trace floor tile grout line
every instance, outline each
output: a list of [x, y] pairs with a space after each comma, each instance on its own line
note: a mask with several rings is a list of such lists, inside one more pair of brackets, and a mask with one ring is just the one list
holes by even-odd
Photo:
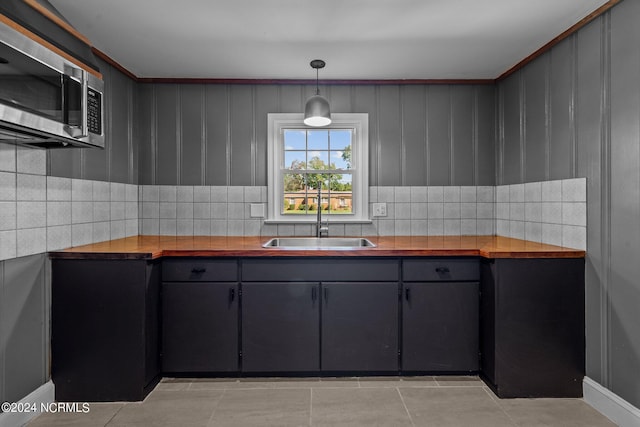
[[399, 387], [396, 387], [396, 390], [400, 398], [404, 408], [409, 418], [412, 427], [415, 427], [415, 424], [411, 415], [405, 402]]
[[493, 394], [487, 386], [483, 387], [483, 391], [488, 395], [490, 399], [506, 416], [514, 427], [518, 427], [520, 426], [505, 409], [500, 403], [499, 400], [496, 400], [493, 395]]
[[107, 427], [127, 404], [128, 403], [122, 403], [118, 409], [109, 419], [104, 425], [104, 427]]
[[207, 426], [209, 426], [213, 425], [213, 420], [214, 416], [216, 413], [216, 411], [220, 405], [223, 398], [225, 397], [227, 390], [225, 387], [223, 390], [222, 388], [222, 393], [218, 399], [209, 418], [207, 422]]
[[309, 426], [312, 426], [313, 424], [313, 389], [314, 388], [310, 387], [310, 395], [309, 414]]

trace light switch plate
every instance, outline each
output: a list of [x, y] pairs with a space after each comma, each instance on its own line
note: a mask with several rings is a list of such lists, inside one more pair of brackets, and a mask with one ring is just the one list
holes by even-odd
[[250, 204], [250, 217], [255, 218], [262, 218], [265, 216], [264, 211], [264, 204]]
[[373, 216], [376, 217], [386, 217], [387, 215], [387, 208], [386, 203], [373, 203]]

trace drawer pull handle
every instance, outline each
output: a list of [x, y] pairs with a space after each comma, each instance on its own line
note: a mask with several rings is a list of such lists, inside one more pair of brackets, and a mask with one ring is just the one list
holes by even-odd
[[206, 268], [201, 267], [201, 268], [196, 267], [191, 270], [192, 273], [197, 274], [201, 274], [205, 272], [206, 272]]
[[230, 288], [229, 291], [229, 298], [230, 302], [233, 302], [235, 299], [235, 290], [234, 288]]
[[450, 271], [448, 267], [438, 267], [434, 270], [439, 274], [445, 274], [450, 273]]
[[406, 288], [405, 291], [405, 297], [406, 301], [410, 301], [410, 288]]

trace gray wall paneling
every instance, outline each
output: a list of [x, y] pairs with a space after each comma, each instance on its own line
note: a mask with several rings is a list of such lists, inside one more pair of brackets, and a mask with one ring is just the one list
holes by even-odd
[[499, 168], [499, 182], [504, 185], [517, 183], [522, 181], [522, 120], [521, 95], [522, 91], [521, 78], [522, 71], [518, 71], [510, 78], [501, 84], [499, 89], [500, 105], [500, 144], [501, 154]]
[[[588, 195], [587, 210], [586, 317], [587, 375], [635, 406], [640, 408], [640, 382], [636, 374], [640, 369], [640, 335], [637, 330], [640, 301], [640, 217], [640, 74], [640, 52], [637, 47], [640, 40], [640, 2], [621, 2], [608, 12], [565, 40], [531, 64], [498, 84], [499, 185], [531, 181], [586, 177]], [[543, 85], [548, 85], [548, 90], [541, 90]]]
[[586, 176], [588, 200], [587, 213], [588, 220], [587, 237], [589, 253], [586, 262], [586, 328], [588, 335], [586, 346], [586, 369], [592, 379], [604, 383], [602, 364], [606, 358], [601, 355], [607, 348], [606, 342], [602, 339], [604, 331], [602, 319], [606, 314], [606, 286], [608, 282], [606, 263], [608, 249], [602, 246], [609, 242], [607, 222], [609, 204], [606, 198], [607, 191], [604, 185], [609, 182], [608, 164], [605, 153], [610, 147], [609, 140], [602, 130], [607, 128], [608, 114], [605, 99], [603, 65], [607, 63], [604, 59], [607, 33], [606, 28], [609, 22], [608, 15], [606, 19], [601, 19], [586, 27], [578, 34], [577, 65], [579, 76], [576, 88], [576, 107], [577, 139], [579, 143], [577, 176]]
[[137, 120], [135, 121], [136, 125], [138, 141], [138, 182], [141, 184], [155, 182], [156, 164], [155, 125], [155, 87], [152, 85], [138, 85]]
[[449, 85], [434, 85], [427, 87], [427, 141], [428, 171], [429, 175], [427, 184], [435, 186], [450, 185], [451, 172], [450, 115], [451, 114]]
[[378, 117], [376, 87], [371, 85], [361, 85], [353, 87], [354, 99], [352, 105], [354, 112], [368, 113], [369, 125], [369, 181], [370, 185], [378, 185], [378, 166], [377, 161], [379, 153], [379, 135], [377, 123]]
[[402, 109], [401, 113], [402, 119], [402, 140], [403, 144], [402, 172], [403, 184], [411, 186], [421, 186], [428, 181], [427, 132], [427, 122], [426, 99], [425, 90], [424, 86], [417, 87], [407, 86], [401, 86]]
[[205, 181], [204, 176], [205, 166], [204, 161], [206, 160], [204, 140], [205, 124], [204, 118], [205, 108], [205, 93], [202, 85], [182, 85], [180, 88], [180, 123], [181, 143], [180, 147], [181, 151], [180, 180], [180, 185], [200, 185]]
[[476, 164], [475, 169], [476, 173], [475, 182], [476, 185], [487, 186], [495, 185], [496, 181], [497, 159], [497, 139], [496, 130], [497, 126], [496, 105], [496, 91], [494, 86], [487, 85], [475, 86], [475, 107], [474, 111], [475, 139], [475, 160]]
[[386, 185], [397, 186], [403, 183], [403, 174], [409, 171], [403, 171], [403, 158], [404, 146], [402, 138], [402, 124], [401, 103], [399, 86], [392, 85], [390, 86], [379, 86], [377, 89], [377, 96], [378, 116], [377, 125], [378, 129], [377, 160], [377, 181]]
[[522, 73], [524, 90], [523, 95], [525, 99], [524, 124], [524, 146], [526, 162], [524, 166], [524, 179], [528, 182], [544, 181], [548, 175], [547, 165], [548, 149], [548, 116], [547, 112], [548, 84], [548, 55], [530, 64]]
[[466, 186], [475, 184], [475, 166], [476, 148], [474, 140], [475, 133], [474, 126], [474, 92], [472, 87], [459, 85], [455, 85], [451, 87], [451, 120], [450, 124], [451, 128], [451, 179], [450, 184], [457, 186]]
[[[230, 93], [231, 97], [230, 102], [230, 129], [231, 157], [230, 161], [231, 175], [230, 185], [241, 186], [246, 186], [253, 185], [255, 181], [255, 152], [254, 135], [255, 123], [257, 119], [254, 115], [254, 86], [250, 85], [235, 85], [230, 87]], [[260, 120], [266, 120], [266, 117], [261, 117]]]
[[4, 358], [2, 379], [3, 393], [2, 400], [16, 402], [43, 384], [48, 380], [48, 349], [47, 345], [49, 309], [45, 277], [45, 253], [31, 256], [4, 261], [0, 271], [3, 270], [2, 291], [0, 301], [0, 332], [2, 348], [0, 352]]
[[[141, 184], [196, 185], [266, 185], [267, 128], [266, 114], [270, 112], [302, 112], [305, 100], [316, 91], [314, 85], [189, 85], [140, 84], [140, 122], [149, 129], [139, 129], [139, 178]], [[334, 112], [369, 112], [370, 158], [370, 185], [493, 185], [495, 181], [495, 130], [493, 86], [405, 85], [332, 85], [319, 88], [330, 101]]]
[[611, 153], [611, 229], [611, 281], [609, 286], [610, 308], [610, 359], [608, 363], [611, 389], [640, 408], [640, 382], [637, 374], [640, 370], [640, 334], [638, 330], [640, 299], [640, 217], [640, 53], [637, 46], [640, 42], [640, 29], [637, 24], [640, 19], [640, 2], [623, 2], [611, 11]]
[[551, 68], [549, 100], [550, 116], [549, 173], [549, 179], [565, 179], [575, 175], [575, 162], [573, 149], [575, 143], [574, 120], [574, 87], [576, 80], [574, 69], [575, 52], [573, 48], [575, 37], [572, 37], [560, 44], [550, 52], [551, 57], [550, 64]]
[[180, 94], [178, 85], [170, 84], [160, 84], [155, 87], [155, 97], [156, 103], [154, 107], [155, 115], [155, 131], [156, 159], [156, 180], [155, 184], [162, 185], [180, 185], [180, 172], [179, 167], [181, 163], [181, 134], [177, 131], [179, 130]]
[[207, 158], [205, 174], [206, 178], [205, 185], [229, 185], [230, 181], [230, 174], [229, 161], [231, 152], [229, 135], [230, 131], [229, 88], [225, 85], [209, 85], [205, 87], [206, 95], [206, 154]]

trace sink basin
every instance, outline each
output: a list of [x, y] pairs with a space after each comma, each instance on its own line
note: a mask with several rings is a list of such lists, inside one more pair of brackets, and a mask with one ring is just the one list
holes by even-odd
[[288, 237], [284, 238], [275, 238], [271, 239], [261, 246], [265, 248], [296, 249], [302, 250], [305, 249], [330, 249], [334, 250], [338, 249], [343, 250], [372, 247], [376, 247], [376, 245], [366, 238], [350, 237], [336, 237], [316, 238], [312, 237], [308, 238], [304, 237]]

